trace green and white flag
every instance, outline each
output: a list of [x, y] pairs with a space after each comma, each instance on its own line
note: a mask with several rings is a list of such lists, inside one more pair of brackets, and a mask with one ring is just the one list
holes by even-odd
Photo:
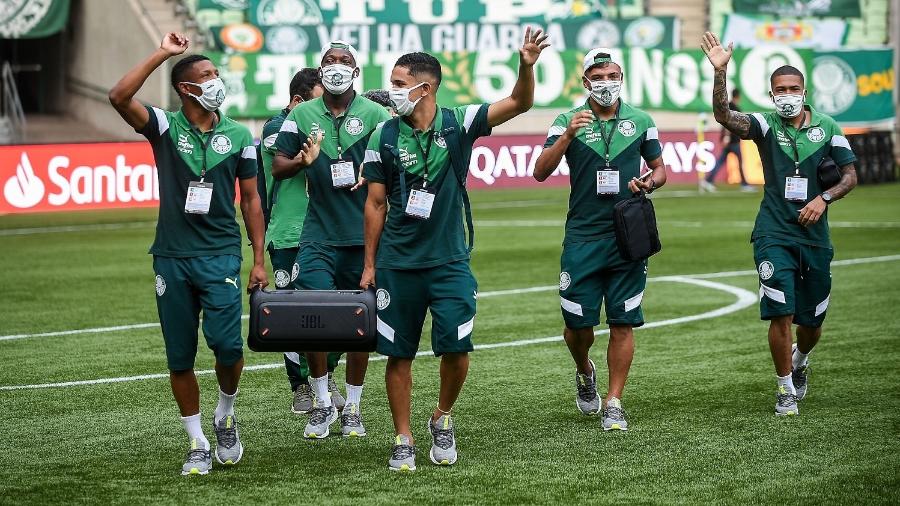
[[70, 6], [70, 0], [1, 0], [0, 5], [0, 38], [14, 39], [39, 38], [54, 35], [63, 29], [67, 23]]

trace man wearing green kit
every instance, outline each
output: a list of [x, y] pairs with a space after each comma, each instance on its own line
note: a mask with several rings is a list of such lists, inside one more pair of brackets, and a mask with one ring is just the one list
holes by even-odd
[[[641, 190], [649, 193], [665, 184], [666, 178], [656, 126], [650, 116], [619, 98], [624, 76], [621, 66], [609, 48], [598, 48], [588, 52], [583, 61], [582, 85], [591, 93], [586, 103], [558, 116], [550, 128], [545, 146], [535, 165], [534, 176], [538, 181], [547, 180], [565, 155], [569, 167], [571, 188], [559, 280], [560, 305], [565, 324], [564, 339], [576, 366], [576, 405], [584, 415], [600, 415], [603, 430], [628, 430], [628, 423], [621, 399], [634, 354], [633, 328], [644, 325], [641, 305], [647, 278], [647, 260], [629, 261], [623, 259], [617, 248], [613, 215], [615, 205]], [[602, 301], [610, 330], [607, 352], [608, 386], [605, 402], [601, 403], [596, 386], [596, 369], [588, 354], [595, 341], [594, 328], [598, 323]], [[650, 170], [644, 179], [639, 179], [643, 159]]]
[[[274, 178], [280, 182], [303, 172], [306, 176], [309, 201], [296, 261], [298, 274], [292, 286], [306, 290], [356, 290], [363, 266], [363, 210], [367, 189], [359, 175], [369, 137], [377, 125], [391, 117], [383, 107], [357, 94], [351, 85], [360, 72], [356, 50], [346, 42], [336, 41], [322, 48], [320, 76], [325, 92], [321, 97], [301, 104], [293, 109], [283, 123], [275, 144], [276, 154], [272, 167]], [[329, 390], [326, 353], [307, 353], [309, 382], [315, 396], [303, 437], [314, 439], [327, 437], [338, 413]], [[340, 416], [343, 436], [365, 436], [365, 431], [360, 412], [360, 402], [369, 353], [347, 353], [347, 399]]]
[[[395, 431], [394, 442], [388, 464], [391, 471], [415, 472], [415, 448], [411, 425], [412, 364], [418, 350], [427, 310], [432, 314], [431, 352], [441, 357], [439, 399], [426, 424], [432, 443], [428, 458], [436, 465], [453, 465], [458, 459], [454, 425], [450, 414], [467, 377], [475, 318], [477, 284], [469, 264], [473, 236], [471, 212], [465, 186], [474, 141], [491, 133], [491, 129], [529, 110], [534, 102], [534, 66], [543, 49], [549, 46], [546, 35], [526, 29], [520, 53], [518, 79], [510, 96], [491, 104], [472, 104], [451, 109], [438, 107], [436, 99], [442, 76], [440, 61], [425, 53], [410, 53], [399, 57], [392, 71], [390, 96], [399, 117], [385, 123], [372, 134], [366, 154], [364, 174], [370, 185], [365, 212], [365, 269], [358, 285], [363, 288], [377, 286], [377, 310], [378, 352], [388, 357], [385, 379]], [[469, 230], [469, 248], [462, 219], [465, 213]]]
[[249, 277], [248, 290], [268, 285], [264, 262], [264, 222], [256, 181], [256, 150], [249, 130], [218, 111], [225, 97], [225, 87], [214, 64], [204, 55], [190, 55], [174, 64], [171, 71], [171, 83], [182, 103], [177, 113], [143, 105], [133, 98], [153, 71], [171, 57], [185, 52], [190, 42], [183, 34], [167, 33], [157, 51], [123, 77], [109, 92], [109, 101], [126, 122], [150, 141], [158, 169], [160, 204], [155, 240], [149, 252], [153, 255], [157, 307], [165, 346], [171, 386], [191, 445], [181, 473], [206, 475], [212, 467], [211, 447], [201, 427], [199, 386], [193, 368], [197, 350], [199, 317], [202, 309], [204, 337], [216, 356], [215, 369], [219, 390], [219, 401], [212, 420], [217, 443], [214, 456], [221, 465], [237, 464], [243, 454], [234, 408], [243, 362], [240, 274], [241, 260], [241, 231], [235, 219], [235, 181], [240, 189], [241, 211], [253, 249], [254, 263]]
[[[261, 146], [261, 159], [266, 182], [265, 202], [269, 204], [270, 219], [266, 234], [266, 244], [272, 266], [276, 288], [287, 289], [300, 273], [296, 262], [299, 241], [308, 203], [306, 174], [302, 171], [287, 179], [275, 182], [271, 172], [272, 162], [277, 152], [275, 145], [279, 130], [291, 110], [300, 103], [320, 97], [324, 91], [316, 68], [304, 68], [296, 73], [290, 84], [290, 102], [281, 112], [268, 120], [263, 127]], [[291, 411], [296, 414], [305, 414], [312, 408], [312, 393], [308, 382], [309, 370], [305, 355], [295, 352], [285, 352], [284, 358], [287, 375], [292, 392]], [[340, 358], [340, 353], [329, 353], [328, 358], [329, 386], [336, 408], [343, 409], [344, 399], [331, 376]]]

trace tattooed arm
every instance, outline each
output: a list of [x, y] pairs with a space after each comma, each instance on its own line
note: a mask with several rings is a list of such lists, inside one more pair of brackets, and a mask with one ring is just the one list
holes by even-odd
[[[834, 186], [826, 191], [832, 196], [832, 202], [837, 200], [847, 195], [856, 185], [857, 179], [855, 166], [851, 163], [842, 167], [842, 179]], [[827, 205], [821, 195], [817, 196], [799, 211], [798, 222], [804, 226], [809, 226], [817, 223], [825, 211]]]
[[714, 115], [717, 122], [742, 139], [748, 139], [750, 134], [750, 120], [748, 115], [735, 111], [730, 110], [726, 82], [726, 73], [727, 65], [731, 58], [733, 50], [733, 44], [729, 44], [728, 48], [723, 47], [717, 37], [710, 32], [706, 32], [701, 39], [701, 47], [715, 69], [713, 91], [713, 105]]
[[833, 201], [841, 199], [857, 186], [857, 175], [854, 163], [849, 164], [841, 167], [842, 177], [840, 181], [833, 187], [827, 190], [831, 196]]

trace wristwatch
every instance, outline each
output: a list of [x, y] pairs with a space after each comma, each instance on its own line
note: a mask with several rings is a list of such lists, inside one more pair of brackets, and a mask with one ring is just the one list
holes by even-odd
[[831, 203], [832, 201], [832, 195], [827, 191], [821, 193], [821, 197], [826, 204], [827, 205]]

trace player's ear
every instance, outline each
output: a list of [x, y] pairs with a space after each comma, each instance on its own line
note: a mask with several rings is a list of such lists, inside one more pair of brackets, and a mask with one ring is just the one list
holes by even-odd
[[591, 91], [591, 87], [590, 80], [586, 77], [588, 76], [583, 75], [582, 77], [582, 81], [583, 87], [589, 91]]

